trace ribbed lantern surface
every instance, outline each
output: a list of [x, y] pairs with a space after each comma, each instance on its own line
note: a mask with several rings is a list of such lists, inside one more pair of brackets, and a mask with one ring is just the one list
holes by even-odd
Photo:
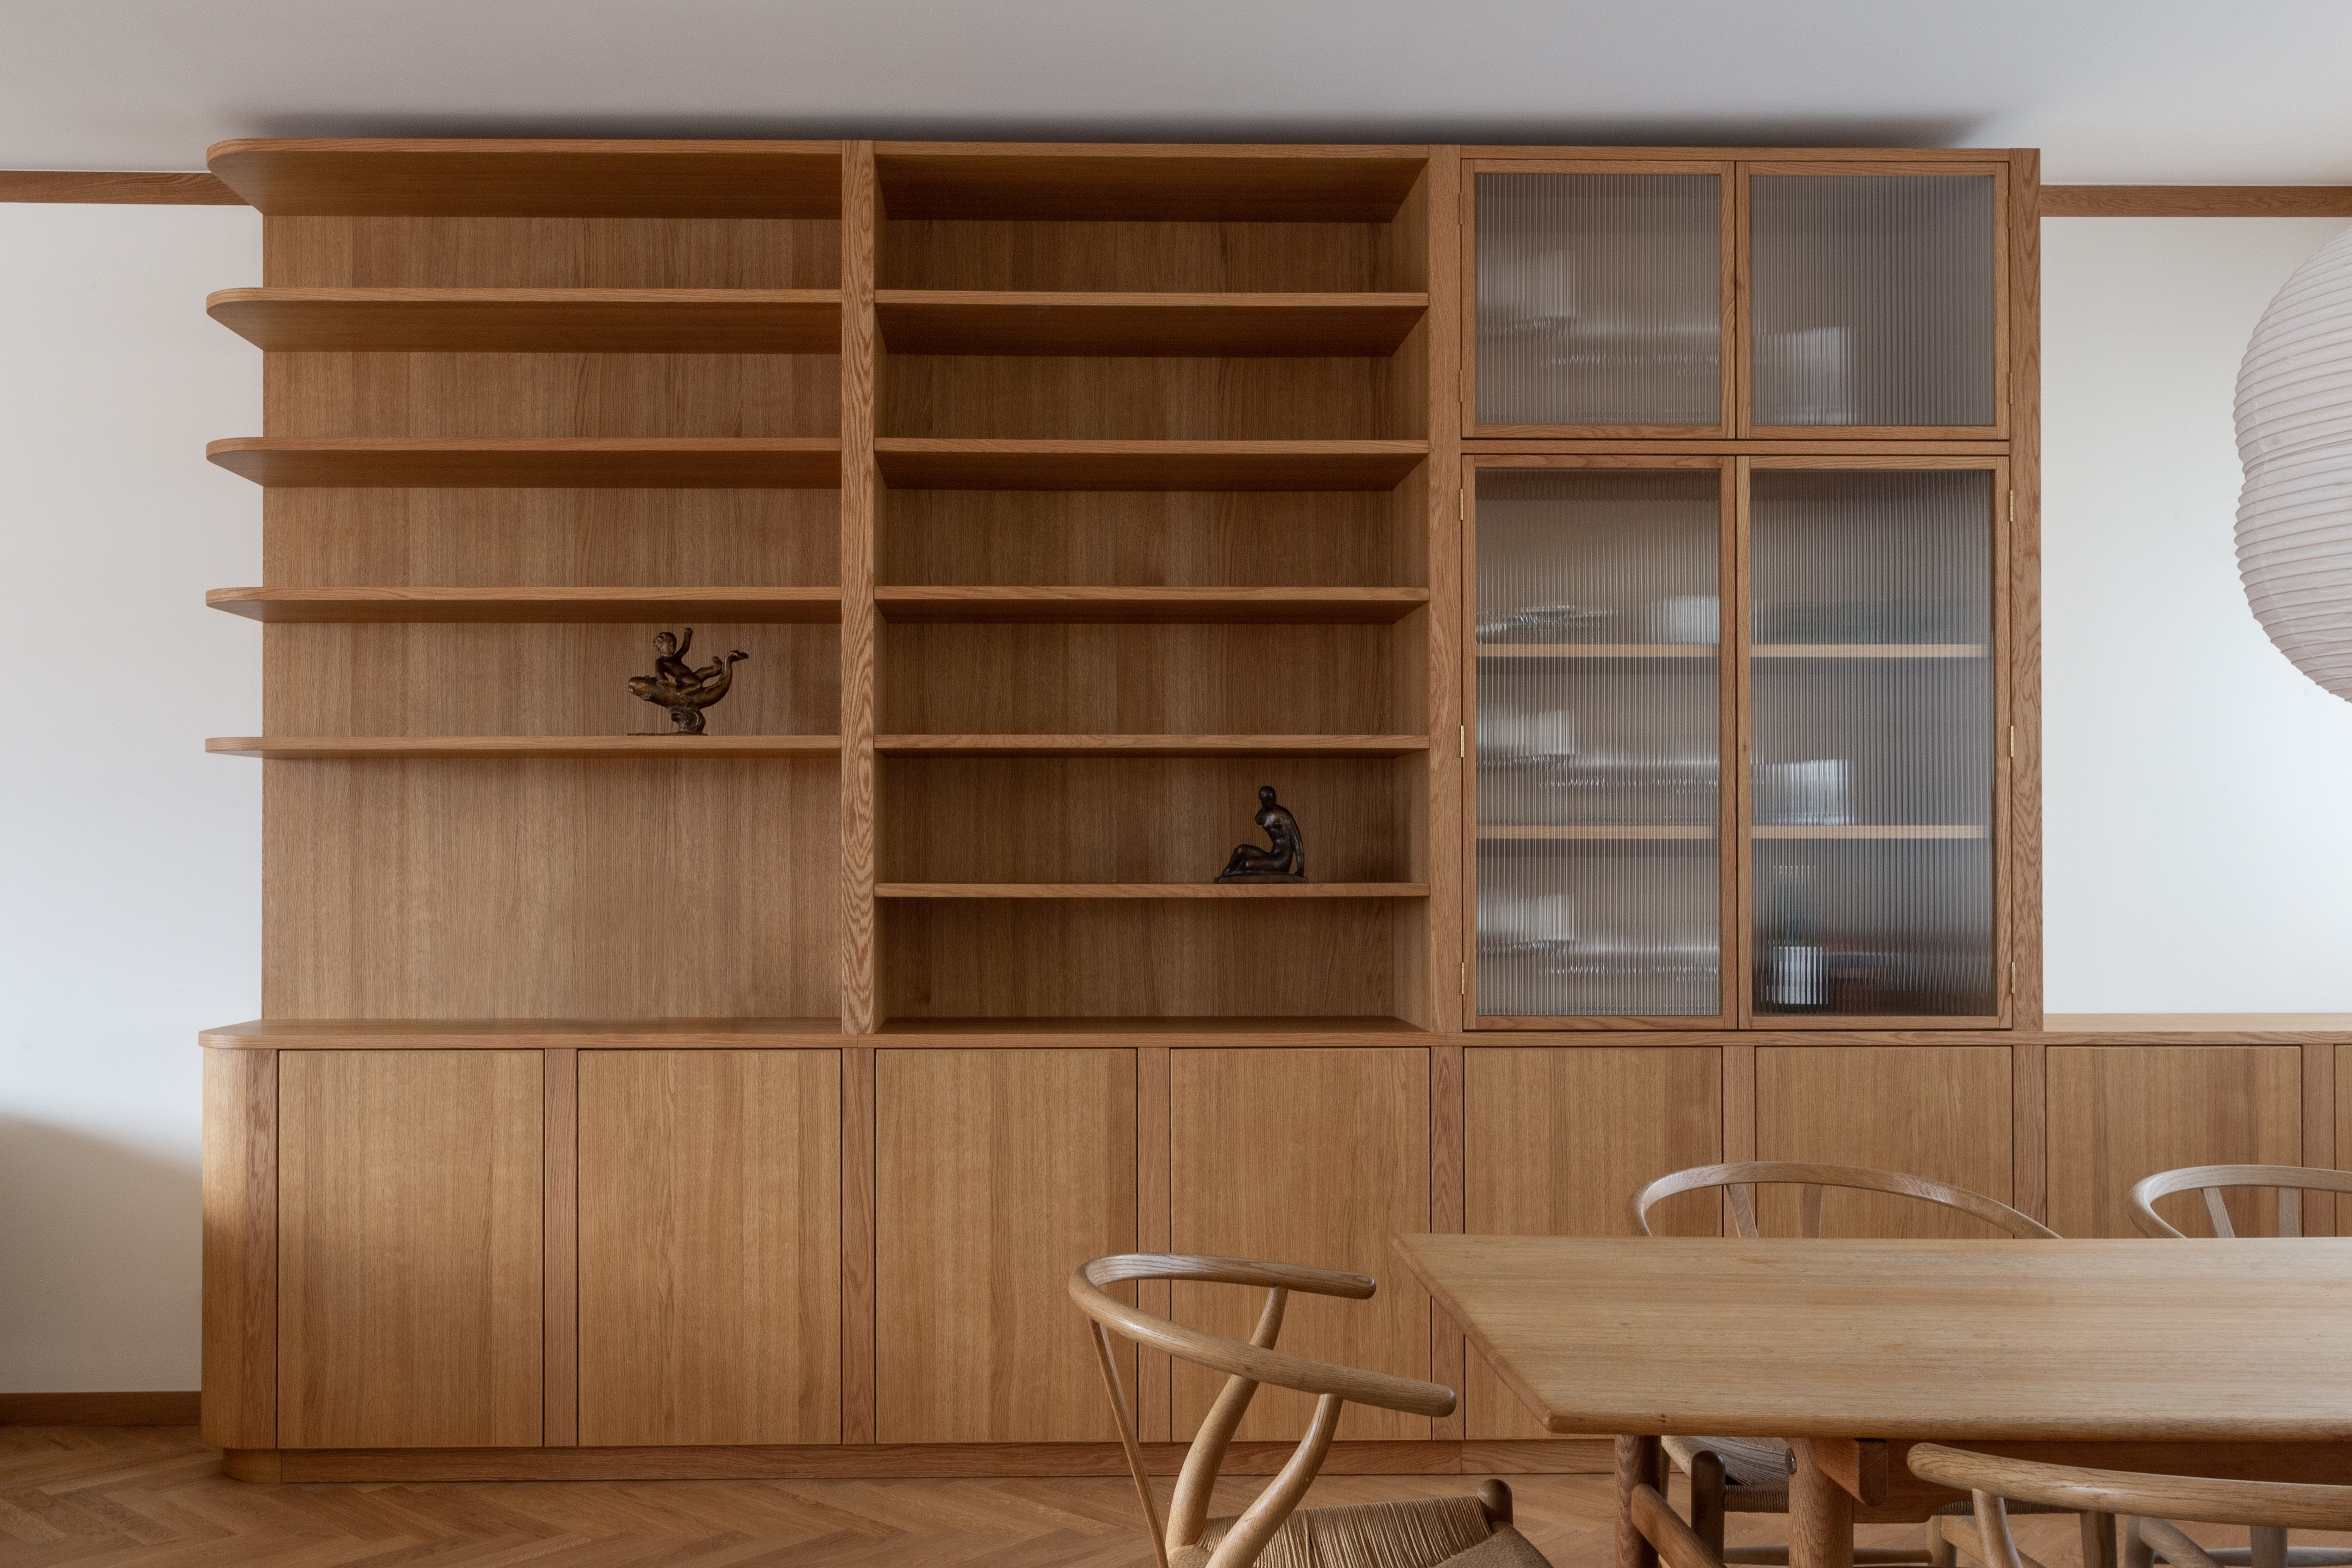
[[2335, 694], [2352, 700], [2352, 230], [2347, 230], [2297, 271], [2266, 310], [2250, 342], [2237, 383], [2236, 429], [2244, 475], [2236, 531], [2238, 561], [2252, 611], [2276, 646], [2305, 674]]

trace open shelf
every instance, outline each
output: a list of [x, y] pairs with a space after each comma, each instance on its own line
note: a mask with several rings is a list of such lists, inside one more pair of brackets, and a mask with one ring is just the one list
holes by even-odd
[[875, 889], [878, 899], [1016, 899], [1020, 900], [1149, 899], [1426, 899], [1429, 890], [1426, 883], [880, 883]]
[[269, 623], [632, 623], [687, 619], [756, 624], [839, 622], [841, 592], [835, 587], [244, 587], [212, 590], [205, 595], [208, 606]]
[[840, 353], [841, 303], [838, 289], [743, 289], [249, 288], [221, 290], [207, 298], [212, 318], [266, 351], [785, 354]]
[[1985, 658], [1990, 652], [1985, 644], [1952, 644], [1899, 643], [1895, 644], [1754, 644], [1749, 648], [1750, 657], [1760, 658], [1809, 658], [1812, 659], [1908, 658], [1941, 659]]
[[1104, 490], [1389, 490], [1402, 482], [1427, 458], [1427, 442], [1419, 439], [1269, 441], [1090, 440], [928, 437], [879, 437], [875, 442], [877, 467], [888, 484], [908, 489]]
[[1429, 297], [1423, 293], [1229, 293], [1024, 292], [884, 289], [877, 293], [877, 320], [883, 343], [893, 353], [917, 354], [1049, 354], [1221, 357], [1386, 356], [1393, 353], [1426, 313]]
[[877, 588], [875, 597], [885, 620], [898, 622], [1348, 623], [1390, 624], [1427, 605], [1428, 591], [1418, 588], [1305, 588], [892, 586]]
[[879, 734], [876, 739], [877, 752], [884, 755], [1013, 756], [1069, 757], [1097, 755], [1140, 757], [1255, 756], [1395, 757], [1428, 750], [1426, 735], [994, 734]]
[[1571, 658], [1603, 659], [1642, 659], [1655, 658], [1711, 659], [1719, 656], [1719, 647], [1713, 644], [1478, 644], [1475, 648], [1476, 658], [1499, 659], [1513, 658], [1536, 659]]
[[1716, 827], [1704, 826], [1513, 826], [1480, 825], [1475, 831], [1478, 841], [1714, 839], [1719, 835]]
[[441, 140], [436, 139], [308, 140], [233, 140], [213, 145], [206, 159], [213, 173], [267, 216], [599, 216], [774, 218], [837, 218], [841, 212], [842, 161], [839, 142], [799, 141]]
[[1232, 1016], [1207, 1015], [1163, 1016], [1120, 1015], [1090, 1016], [998, 1016], [887, 1018], [878, 1026], [878, 1035], [923, 1037], [947, 1035], [1083, 1037], [1087, 1036], [1177, 1035], [1272, 1037], [1265, 1043], [1310, 1047], [1356, 1036], [1425, 1035], [1427, 1030], [1402, 1018], [1383, 1015], [1307, 1016]]
[[1990, 828], [1984, 826], [1953, 825], [1758, 826], [1751, 828], [1752, 837], [1759, 839], [1981, 839], [1990, 837]]
[[800, 1017], [669, 1019], [583, 1019], [551, 1018], [467, 1020], [423, 1019], [260, 1019], [203, 1031], [199, 1039], [208, 1047], [320, 1049], [585, 1048], [677, 1048], [773, 1047], [801, 1037], [815, 1042], [840, 1037], [838, 1017]]
[[876, 146], [876, 170], [885, 214], [890, 219], [922, 218], [1334, 223], [1387, 221], [1394, 217], [1426, 166], [1426, 147], [1054, 145], [885, 142]]
[[205, 449], [209, 461], [257, 483], [280, 488], [838, 489], [842, 444], [835, 437], [243, 437], [214, 441]]
[[516, 758], [730, 759], [827, 756], [839, 753], [840, 740], [835, 735], [726, 736], [722, 735], [635, 734], [611, 736], [282, 736], [212, 738], [206, 741], [207, 752], [273, 760], [334, 760], [510, 757]]

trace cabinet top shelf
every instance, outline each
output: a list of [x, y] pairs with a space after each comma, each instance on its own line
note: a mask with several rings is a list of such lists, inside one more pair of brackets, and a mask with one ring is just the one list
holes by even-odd
[[1427, 311], [1428, 296], [1422, 293], [1237, 293], [1008, 292], [884, 289], [877, 293], [877, 323], [885, 345], [893, 353], [915, 354], [1379, 357], [1393, 354]]
[[268, 216], [383, 216], [837, 218], [841, 213], [842, 158], [838, 142], [404, 139], [244, 139], [214, 144], [206, 159], [212, 173]]
[[209, 461], [264, 486], [313, 488], [838, 489], [842, 445], [835, 437], [238, 437], [210, 442], [205, 451]]
[[1393, 757], [1428, 750], [1426, 735], [1224, 735], [1134, 733], [1114, 734], [964, 734], [922, 733], [877, 735], [876, 749], [884, 755], [1033, 756], [1118, 755], [1130, 757], [1266, 756]]
[[837, 754], [841, 746], [836, 735], [699, 736], [664, 733], [588, 736], [274, 736], [207, 739], [206, 752], [277, 761], [500, 758], [702, 760], [829, 756]]
[[874, 595], [884, 619], [894, 622], [1223, 623], [1392, 623], [1427, 605], [1427, 589], [1399, 587], [1313, 587], [1287, 588], [1043, 586], [882, 586]]
[[875, 896], [887, 900], [1188, 900], [1209, 899], [1425, 899], [1429, 894], [1426, 883], [877, 883]]
[[840, 591], [835, 587], [242, 587], [211, 590], [205, 595], [208, 606], [268, 623], [632, 623], [682, 619], [740, 623], [822, 623], [840, 620]]
[[216, 291], [206, 301], [212, 318], [266, 351], [402, 353], [839, 353], [841, 301], [835, 289], [745, 289], [246, 288]]
[[1428, 446], [1424, 440], [1298, 441], [1076, 440], [1000, 438], [880, 437], [875, 441], [877, 465], [884, 479], [898, 488], [965, 490], [1013, 489], [1163, 491], [1319, 491], [1393, 489], [1427, 458]]
[[1385, 222], [1393, 218], [1427, 166], [1425, 146], [1099, 144], [884, 142], [876, 146], [876, 171], [886, 218], [1278, 222]]

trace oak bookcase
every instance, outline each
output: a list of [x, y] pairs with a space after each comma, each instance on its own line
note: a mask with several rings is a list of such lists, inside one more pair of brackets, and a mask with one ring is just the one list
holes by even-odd
[[[264, 432], [215, 442], [212, 460], [264, 486], [264, 583], [210, 595], [265, 638], [265, 734], [210, 742], [265, 767], [264, 1018], [207, 1032], [204, 1430], [247, 1479], [1113, 1473], [1120, 1461], [1065, 1277], [1087, 1256], [1141, 1247], [1280, 1257], [1382, 1275], [1372, 1303], [1297, 1305], [1286, 1344], [1464, 1390], [1443, 1421], [1351, 1411], [1333, 1468], [1585, 1468], [1595, 1445], [1542, 1437], [1386, 1253], [1399, 1230], [1619, 1230], [1625, 1194], [1675, 1164], [1760, 1155], [1897, 1164], [2108, 1231], [2124, 1179], [2045, 1121], [2184, 1124], [2168, 1163], [2332, 1152], [2332, 1047], [2305, 1037], [2138, 1047], [2156, 1035], [2044, 1031], [2038, 962], [2035, 157], [2027, 152], [299, 140], [223, 143], [210, 166], [265, 215], [265, 278], [209, 308], [265, 353]], [[1474, 469], [1697, 465], [1735, 490], [1758, 465], [1905, 466], [2001, 470], [1999, 686], [2018, 741], [1998, 777], [2001, 1005], [1990, 1018], [1499, 1018], [1477, 1011]], [[1998, 186], [1998, 417], [1984, 428], [1769, 428], [1748, 414], [1747, 180], [1784, 168], [1989, 173]], [[1723, 193], [1721, 406], [1702, 427], [1475, 425], [1473, 181], [1517, 168], [1716, 174]], [[699, 739], [626, 694], [657, 629], [689, 624], [699, 651], [751, 654]], [[1213, 885], [1265, 782], [1299, 813], [1315, 880], [1303, 888]], [[1172, 1464], [1211, 1390], [1151, 1354], [1129, 1361], [1155, 1461]], [[1160, 1287], [1160, 1306], [1245, 1332], [1244, 1303]], [[1300, 1412], [1262, 1394], [1244, 1437], [1294, 1437]], [[2184, 1110], [2235, 1097], [2243, 1130]]]

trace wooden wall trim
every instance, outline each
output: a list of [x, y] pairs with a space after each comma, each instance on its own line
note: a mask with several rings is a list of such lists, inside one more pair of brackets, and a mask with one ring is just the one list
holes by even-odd
[[0, 1426], [185, 1426], [198, 1424], [201, 1393], [191, 1391], [0, 1393]]
[[105, 171], [0, 171], [0, 202], [22, 203], [105, 205], [247, 205], [244, 199], [214, 175], [199, 172], [157, 173]]
[[2113, 216], [2197, 216], [2218, 217], [2352, 216], [2352, 186], [2050, 185], [2042, 187], [2042, 217]]

